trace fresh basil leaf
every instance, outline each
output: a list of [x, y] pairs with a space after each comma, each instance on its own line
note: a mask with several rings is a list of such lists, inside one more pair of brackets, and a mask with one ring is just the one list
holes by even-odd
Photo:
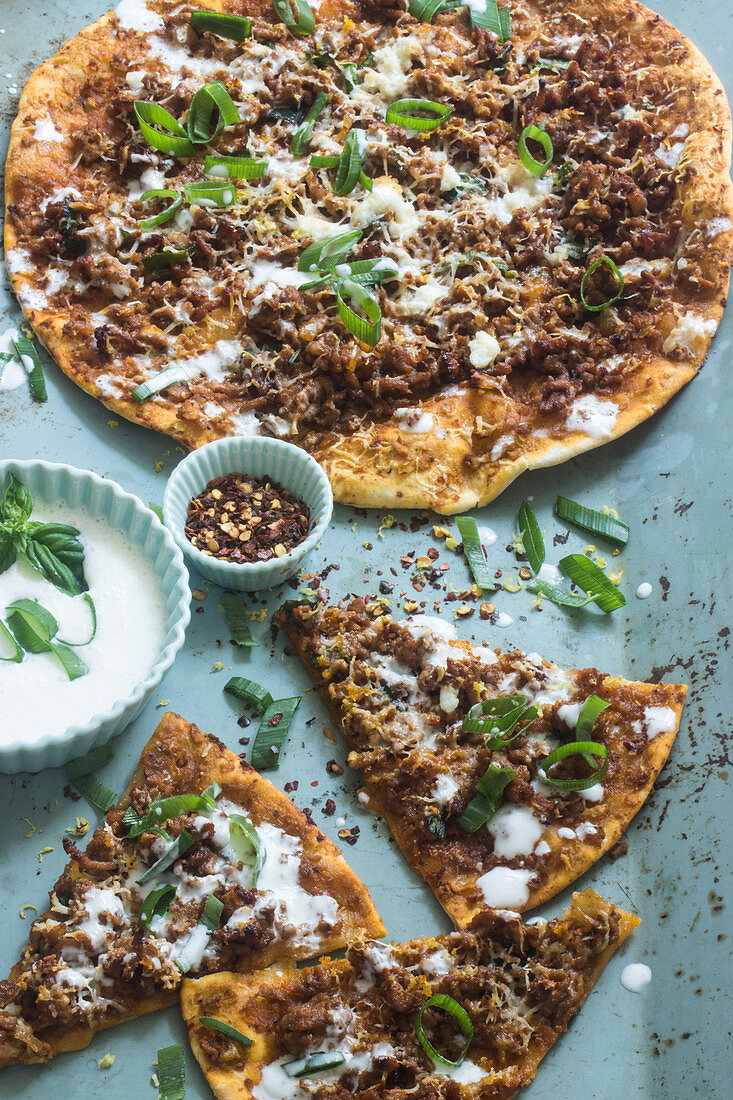
[[33, 504], [31, 495], [27, 488], [10, 473], [8, 484], [4, 496], [2, 506], [0, 510], [0, 518], [16, 528], [24, 526], [32, 512]]
[[44, 525], [35, 530], [28, 539], [25, 549], [25, 556], [31, 566], [40, 572], [59, 589], [69, 595], [78, 595], [88, 590], [88, 586], [84, 573], [84, 551], [81, 543], [75, 535], [66, 535], [57, 531], [54, 525]]
[[13, 565], [17, 557], [17, 552], [12, 535], [8, 532], [0, 532], [0, 574], [4, 572]]

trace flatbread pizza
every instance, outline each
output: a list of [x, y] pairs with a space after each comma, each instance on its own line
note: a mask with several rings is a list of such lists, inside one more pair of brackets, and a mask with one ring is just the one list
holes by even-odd
[[364, 886], [347, 865], [337, 848], [278, 790], [214, 738], [173, 713], [167, 713], [146, 746], [125, 795], [94, 834], [83, 853], [68, 838], [64, 841], [71, 860], [52, 890], [50, 910], [33, 922], [28, 945], [8, 979], [0, 983], [0, 1065], [45, 1062], [58, 1053], [87, 1047], [96, 1032], [176, 1002], [184, 974], [201, 974], [218, 970], [239, 971], [312, 957], [361, 937], [383, 934], [384, 928]]
[[[217, 974], [184, 983], [181, 1002], [191, 1044], [217, 1100], [283, 1100], [414, 1097], [426, 1100], [508, 1100], [533, 1079], [539, 1063], [580, 1008], [613, 953], [639, 921], [589, 890], [573, 896], [570, 911], [546, 923], [525, 926], [513, 913], [482, 913], [469, 930], [397, 944], [362, 944], [351, 947], [346, 958], [296, 972], [237, 975]], [[250, 1047], [209, 1025], [222, 1022], [252, 1041]], [[418, 1036], [417, 1013], [430, 1049]]]
[[669, 753], [678, 728], [686, 688], [682, 685], [634, 683], [591, 669], [566, 671], [532, 653], [500, 651], [456, 639], [453, 625], [431, 616], [416, 616], [399, 623], [384, 614], [373, 620], [360, 599], [345, 607], [287, 605], [277, 615], [350, 747], [348, 763], [361, 772], [364, 782], [363, 803], [386, 820], [410, 865], [421, 874], [457, 927], [466, 927], [486, 906], [526, 911], [548, 900], [590, 868], [620, 837], [645, 801]]
[[729, 110], [721, 85], [700, 52], [668, 23], [633, 0], [517, 0], [497, 10], [495, 0], [442, 11], [425, 1], [325, 0], [311, 10], [304, 0], [202, 0], [193, 7], [173, 0], [121, 0], [116, 9], [82, 31], [30, 77], [14, 124], [6, 171], [6, 262], [27, 318], [66, 374], [111, 410], [193, 447], [224, 435], [261, 433], [285, 437], [315, 455], [329, 474], [337, 500], [371, 506], [430, 506], [447, 514], [488, 502], [526, 468], [552, 465], [618, 436], [653, 414], [700, 369], [723, 310], [733, 246]]

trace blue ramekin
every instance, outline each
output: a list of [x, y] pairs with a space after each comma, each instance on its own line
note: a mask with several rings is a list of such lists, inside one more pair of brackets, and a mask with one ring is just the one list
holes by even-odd
[[160, 584], [166, 616], [164, 640], [157, 661], [129, 695], [115, 702], [108, 711], [98, 713], [83, 725], [73, 725], [61, 733], [28, 743], [21, 739], [5, 742], [0, 738], [0, 772], [8, 774], [59, 766], [117, 736], [135, 719], [173, 662], [184, 641], [186, 628], [190, 619], [190, 592], [187, 572], [180, 550], [156, 515], [135, 496], [123, 490], [116, 482], [68, 465], [36, 461], [0, 460], [0, 487], [10, 472], [29, 489], [35, 502], [60, 502], [86, 510], [90, 516], [107, 521], [112, 528], [124, 533], [151, 565]]
[[[283, 441], [266, 437], [227, 437], [204, 445], [184, 458], [170, 476], [163, 498], [164, 520], [189, 562], [204, 577], [223, 587], [243, 591], [257, 591], [273, 587], [296, 573], [306, 555], [313, 550], [326, 531], [333, 509], [333, 496], [328, 478], [315, 460], [303, 450]], [[281, 557], [262, 562], [248, 563], [228, 562], [199, 551], [186, 537], [185, 530], [188, 503], [213, 480], [233, 473], [239, 473], [258, 478], [271, 478], [306, 504], [310, 512], [310, 530], [303, 542]]]

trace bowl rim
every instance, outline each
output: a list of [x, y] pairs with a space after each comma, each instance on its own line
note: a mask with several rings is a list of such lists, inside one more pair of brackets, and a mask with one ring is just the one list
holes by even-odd
[[119, 502], [131, 502], [136, 513], [160, 526], [164, 533], [164, 546], [172, 555], [171, 568], [177, 574], [175, 583], [171, 589], [171, 595], [177, 597], [174, 607], [168, 616], [169, 624], [166, 634], [172, 633], [172, 637], [161, 649], [159, 656], [146, 677], [135, 685], [132, 692], [115, 702], [109, 710], [96, 712], [85, 724], [73, 724], [60, 733], [49, 734], [33, 743], [22, 739], [0, 744], [0, 757], [16, 753], [37, 756], [51, 748], [87, 737], [108, 723], [115, 722], [127, 711], [142, 702], [146, 694], [156, 686], [172, 665], [185, 640], [185, 632], [191, 617], [190, 607], [191, 597], [188, 575], [182, 553], [165, 524], [137, 496], [122, 488], [114, 479], [102, 477], [93, 471], [63, 463], [54, 463], [39, 459], [21, 460], [2, 458], [0, 462], [0, 480], [4, 480], [5, 474], [17, 470], [22, 481], [22, 471], [38, 468], [49, 474], [65, 471], [73, 478], [90, 481], [96, 490], [108, 492]]
[[[275, 565], [297, 565], [317, 544], [325, 533], [332, 517], [334, 504], [332, 486], [321, 465], [306, 450], [283, 440], [265, 436], [226, 436], [219, 439], [207, 442], [184, 457], [174, 469], [170, 475], [163, 494], [163, 510], [164, 520], [179, 548], [204, 575], [206, 570], [220, 572], [224, 586], [226, 574], [233, 574], [256, 576], [258, 572], [264, 574]], [[171, 498], [186, 470], [196, 467], [196, 463], [202, 452], [223, 451], [245, 443], [251, 447], [265, 446], [275, 451], [295, 453], [296, 459], [313, 473], [326, 492], [327, 504], [319, 521], [302, 541], [281, 557], [258, 562], [234, 562], [221, 559], [203, 553], [189, 541], [179, 523], [174, 519]], [[282, 581], [277, 581], [272, 584], [263, 583], [263, 588], [273, 587]]]

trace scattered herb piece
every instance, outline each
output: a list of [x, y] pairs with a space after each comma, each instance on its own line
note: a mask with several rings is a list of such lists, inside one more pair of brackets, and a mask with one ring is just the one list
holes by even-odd
[[226, 592], [221, 596], [221, 601], [232, 640], [238, 647], [250, 648], [259, 645], [253, 639], [249, 625], [248, 615], [243, 598], [235, 593]]
[[[473, 1038], [474, 1032], [473, 1024], [467, 1012], [454, 998], [446, 994], [434, 994], [423, 1005], [416, 1016], [414, 1027], [418, 1040], [423, 1048], [434, 1062], [441, 1066], [456, 1068], [461, 1065], [465, 1058]], [[437, 1051], [425, 1034], [422, 1023], [423, 1012], [429, 1008], [439, 1009], [451, 1016], [456, 1022], [466, 1041], [459, 1056], [455, 1061], [448, 1059]]]
[[491, 764], [477, 783], [477, 794], [467, 806], [458, 819], [458, 823], [466, 832], [474, 832], [495, 814], [501, 803], [505, 787], [515, 778], [517, 773], [511, 767], [501, 767]]
[[279, 767], [281, 750], [293, 717], [301, 701], [300, 697], [292, 697], [273, 701], [262, 716], [252, 748], [251, 763], [259, 771], [276, 769]]
[[337, 1050], [325, 1052], [314, 1052], [288, 1063], [282, 1064], [282, 1069], [289, 1078], [300, 1078], [344, 1064], [345, 1056]]
[[198, 1021], [200, 1025], [207, 1027], [220, 1033], [233, 1040], [238, 1042], [247, 1047], [251, 1046], [252, 1039], [235, 1027], [223, 1021], [210, 1016], [199, 1016]]
[[[518, 153], [523, 166], [533, 175], [539, 178], [544, 178], [552, 162], [554, 151], [552, 140], [543, 127], [528, 125], [523, 129], [518, 142]], [[537, 160], [530, 150], [528, 144], [529, 140], [535, 142], [541, 146], [546, 159], [542, 161]]]
[[[591, 312], [598, 312], [612, 305], [621, 298], [624, 288], [624, 277], [617, 265], [609, 256], [602, 255], [589, 265], [582, 278], [580, 288], [580, 298], [585, 309]], [[615, 281], [615, 291], [611, 292], [609, 296], [598, 303], [590, 303], [586, 296], [586, 291], [591, 289], [589, 284], [595, 272], [604, 265], [608, 268]], [[603, 293], [601, 290], [595, 293]]]
[[425, 99], [404, 98], [393, 102], [387, 109], [385, 116], [386, 122], [414, 132], [427, 132], [435, 130], [451, 118], [453, 111], [450, 106]]
[[272, 705], [273, 701], [271, 693], [256, 682], [240, 677], [232, 677], [224, 687], [225, 691], [253, 707], [258, 714], [262, 714]]
[[[28, 377], [31, 394], [34, 400], [43, 403], [47, 401], [47, 391], [43, 367], [37, 350], [33, 341], [25, 337], [21, 337], [12, 341], [17, 357], [28, 373]], [[30, 368], [26, 361], [30, 360]]]
[[623, 595], [596, 564], [583, 555], [579, 554], [571, 554], [562, 559], [559, 563], [561, 569], [571, 581], [584, 591], [603, 612], [609, 613], [625, 605], [626, 601]]
[[184, 1100], [185, 1094], [185, 1058], [183, 1045], [178, 1043], [158, 1050], [157, 1072], [159, 1087], [159, 1100]]
[[273, 0], [273, 6], [278, 17], [293, 34], [305, 36], [313, 34], [315, 27], [315, 19], [312, 11], [306, 0]]
[[519, 516], [520, 533], [529, 565], [533, 572], [537, 575], [545, 559], [545, 547], [542, 534], [532, 506], [528, 501], [524, 501], [520, 507]]
[[[607, 773], [609, 765], [607, 749], [604, 745], [590, 741], [576, 742], [561, 745], [545, 758], [538, 770], [538, 774], [542, 781], [561, 789], [570, 790], [586, 790], [602, 780]], [[601, 762], [590, 776], [582, 779], [561, 779], [555, 778], [549, 774], [552, 768], [564, 759], [575, 755], [600, 757]]]
[[562, 496], [558, 496], [555, 505], [555, 513], [559, 518], [580, 528], [597, 537], [603, 538], [616, 548], [621, 549], [627, 545], [630, 529], [626, 524], [611, 515], [585, 506]]
[[210, 32], [237, 42], [242, 42], [251, 36], [252, 25], [250, 20], [244, 17], [223, 13], [204, 10], [196, 10], [191, 12], [191, 26], [197, 30]]
[[463, 542], [464, 552], [468, 561], [472, 574], [477, 585], [484, 590], [494, 591], [496, 587], [495, 583], [485, 559], [475, 518], [467, 516], [457, 516], [456, 523]]

